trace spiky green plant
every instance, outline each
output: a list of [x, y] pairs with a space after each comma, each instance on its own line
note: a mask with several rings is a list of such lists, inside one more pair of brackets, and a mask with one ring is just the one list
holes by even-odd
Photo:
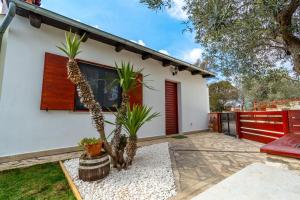
[[119, 118], [119, 123], [122, 124], [124, 130], [127, 132], [128, 136], [126, 147], [126, 153], [127, 155], [125, 163], [125, 168], [132, 164], [132, 162], [136, 154], [137, 146], [137, 134], [139, 130], [145, 123], [150, 121], [156, 117], [160, 116], [158, 112], [151, 113], [152, 108], [147, 106], [135, 105], [131, 108], [129, 104], [127, 104], [126, 114]]
[[128, 63], [121, 62], [121, 66], [119, 66], [116, 62], [115, 64], [119, 78], [117, 79], [116, 79], [122, 89], [123, 92], [127, 93], [131, 90], [136, 87], [137, 83], [136, 78], [137, 74], [141, 72], [141, 69], [140, 71], [136, 71], [133, 69], [133, 65], [131, 65], [129, 61]]
[[58, 48], [64, 52], [69, 58], [74, 59], [82, 51], [79, 51], [80, 45], [84, 37], [84, 35], [80, 38], [78, 35], [74, 34], [70, 31], [71, 32], [65, 32], [65, 43], [62, 43], [62, 47], [57, 46], [59, 47]]
[[[133, 89], [137, 87], [137, 81], [136, 76], [143, 70], [136, 71], [133, 69], [133, 65], [129, 62], [128, 63], [122, 62], [121, 63], [120, 67], [116, 62], [115, 65], [117, 71], [118, 77], [118, 78], [113, 81], [111, 85], [118, 84], [122, 89], [122, 100], [120, 108], [118, 110], [116, 117], [116, 127], [114, 131], [114, 135], [111, 143], [112, 145], [112, 150], [113, 154], [117, 155], [121, 155], [124, 149], [124, 148], [120, 149], [121, 136], [122, 125], [119, 121], [119, 119], [123, 117], [126, 113], [126, 105], [128, 104], [129, 100], [129, 92]], [[120, 160], [125, 160], [121, 158]]]
[[[76, 85], [79, 97], [84, 106], [89, 109], [91, 118], [100, 136], [101, 140], [103, 140], [105, 149], [112, 158], [114, 164], [119, 170], [125, 166], [124, 155], [124, 147], [126, 144], [126, 152], [127, 156], [126, 165], [131, 164], [137, 148], [137, 131], [147, 122], [158, 116], [158, 113], [150, 114], [151, 108], [140, 106], [134, 106], [131, 111], [128, 103], [129, 99], [128, 92], [138, 86], [136, 78], [138, 73], [141, 73], [142, 70], [138, 71], [133, 71], [133, 66], [129, 63], [122, 63], [120, 67], [116, 65], [118, 75], [118, 79], [115, 81], [122, 89], [122, 103], [116, 116], [116, 127], [114, 131], [114, 136], [111, 144], [109, 144], [105, 135], [104, 122], [105, 122], [101, 105], [96, 101], [92, 90], [84, 75], [82, 74], [75, 58], [79, 53], [80, 44], [84, 36], [80, 37], [70, 32], [65, 34], [66, 40], [59, 49], [63, 51], [69, 58], [66, 68], [67, 66], [68, 79]], [[120, 135], [122, 127], [123, 124], [124, 128], [128, 132], [129, 136], [125, 143], [126, 138]], [[141, 80], [141, 84], [148, 88], [153, 89], [146, 85]]]
[[151, 113], [152, 108], [150, 107], [138, 105], [133, 105], [133, 107], [131, 109], [129, 105], [127, 105], [126, 115], [124, 117], [120, 118], [120, 122], [123, 126], [124, 130], [128, 133], [129, 137], [136, 138], [138, 130], [146, 123], [159, 116], [159, 113], [157, 112]]
[[67, 55], [69, 59], [66, 66], [67, 70], [68, 78], [72, 83], [76, 85], [77, 91], [80, 98], [80, 102], [89, 110], [91, 119], [101, 138], [103, 140], [105, 149], [112, 158], [113, 160], [117, 158], [112, 154], [111, 147], [106, 138], [104, 126], [104, 118], [101, 105], [96, 100], [90, 85], [83, 74], [82, 74], [77, 62], [75, 58], [79, 53], [80, 44], [84, 36], [80, 37], [70, 32], [65, 34], [66, 44], [62, 43], [62, 47], [57, 47], [61, 50]]
[[[144, 81], [140, 80], [137, 80], [137, 75], [142, 73], [143, 69], [138, 70], [134, 70], [133, 66], [130, 62], [124, 63], [126, 62], [121, 62], [121, 65], [115, 63], [115, 66], [118, 74], [118, 78], [113, 81], [112, 84], [112, 85], [119, 84], [122, 89], [123, 93], [127, 93], [131, 91], [133, 89], [137, 87], [138, 83], [142, 84], [144, 86], [149, 89], [154, 90], [154, 88]], [[144, 74], [143, 77], [147, 77], [150, 75], [148, 74]], [[146, 81], [150, 81], [152, 80], [148, 80]]]

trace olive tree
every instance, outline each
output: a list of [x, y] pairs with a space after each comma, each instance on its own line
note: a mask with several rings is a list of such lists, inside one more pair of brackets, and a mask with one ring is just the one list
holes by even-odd
[[[206, 50], [205, 59], [209, 62], [212, 67], [223, 72], [225, 76], [229, 76], [233, 74], [240, 74], [255, 73], [263, 68], [274, 67], [280, 61], [286, 61], [291, 62], [296, 73], [300, 74], [300, 0], [183, 0], [185, 3], [184, 9], [188, 15], [187, 28], [196, 32], [196, 41], [200, 43]], [[174, 0], [140, 0], [141, 3], [145, 4], [152, 9], [160, 9], [173, 6]]]

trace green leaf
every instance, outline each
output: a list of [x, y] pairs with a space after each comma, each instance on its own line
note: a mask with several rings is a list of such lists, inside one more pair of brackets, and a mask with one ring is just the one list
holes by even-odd
[[137, 105], [133, 105], [132, 109], [131, 109], [129, 104], [128, 103], [126, 111], [126, 115], [120, 118], [119, 121], [122, 125], [123, 129], [128, 133], [129, 137], [133, 137], [136, 138], [138, 130], [146, 123], [159, 116], [159, 112], [158, 114], [157, 112], [151, 113], [152, 108], [145, 106]]
[[75, 59], [75, 58], [81, 51], [79, 50], [81, 42], [84, 36], [84, 35], [80, 38], [79, 39], [78, 35], [74, 34], [70, 31], [71, 32], [65, 32], [65, 43], [62, 43], [62, 46], [57, 48], [59, 48], [62, 51], [71, 59]]

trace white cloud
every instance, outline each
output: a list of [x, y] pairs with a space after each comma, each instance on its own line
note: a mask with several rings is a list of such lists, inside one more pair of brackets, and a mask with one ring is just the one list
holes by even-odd
[[183, 60], [184, 60], [191, 63], [194, 63], [198, 60], [196, 59], [201, 59], [203, 50], [199, 48], [194, 48], [191, 50], [189, 50], [183, 53]]
[[141, 40], [136, 41], [134, 40], [129, 40], [132, 42], [136, 43], [140, 45], [145, 46], [145, 43]]
[[170, 55], [169, 52], [163, 49], [162, 49], [160, 50], [159, 51], [159, 52], [167, 55]]
[[172, 4], [171, 8], [169, 8], [167, 9], [167, 13], [172, 17], [179, 20], [186, 20], [188, 19], [188, 15], [187, 15], [186, 11], [183, 10], [183, 8], [185, 5], [185, 1], [183, 0], [173, 0], [173, 4]]
[[99, 25], [93, 25], [94, 28], [100, 29]]

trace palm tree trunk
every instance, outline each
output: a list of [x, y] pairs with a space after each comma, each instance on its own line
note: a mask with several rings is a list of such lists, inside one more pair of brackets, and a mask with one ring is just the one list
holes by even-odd
[[123, 153], [120, 152], [124, 152], [119, 149], [120, 139], [122, 127], [122, 124], [118, 122], [120, 121], [117, 119], [119, 119], [125, 115], [126, 115], [126, 111], [127, 105], [129, 101], [129, 97], [127, 93], [122, 93], [122, 101], [119, 112], [117, 113], [116, 120], [116, 127], [114, 131], [114, 136], [111, 143], [112, 143], [112, 152], [117, 158], [117, 163], [113, 163], [114, 167], [118, 164], [122, 166], [124, 164], [124, 160]]
[[83, 76], [77, 63], [74, 59], [69, 59], [67, 66], [68, 79], [73, 83], [76, 85], [77, 89], [78, 95], [80, 98], [80, 102], [88, 109], [89, 109], [90, 114], [93, 124], [97, 130], [101, 138], [104, 142], [104, 147], [108, 154], [114, 159], [115, 159], [115, 157], [112, 153], [111, 147], [107, 141], [106, 139], [104, 127], [104, 119], [102, 109], [99, 103], [96, 101], [91, 88], [85, 77]]
[[137, 148], [137, 138], [135, 137], [129, 137], [127, 142], [126, 149], [127, 158], [126, 159], [126, 167], [130, 166], [131, 165], [134, 158], [136, 154]]

